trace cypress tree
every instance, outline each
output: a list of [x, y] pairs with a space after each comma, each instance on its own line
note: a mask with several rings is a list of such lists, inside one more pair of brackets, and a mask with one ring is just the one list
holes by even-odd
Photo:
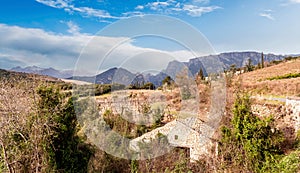
[[261, 58], [261, 68], [264, 68], [264, 55], [262, 51]]

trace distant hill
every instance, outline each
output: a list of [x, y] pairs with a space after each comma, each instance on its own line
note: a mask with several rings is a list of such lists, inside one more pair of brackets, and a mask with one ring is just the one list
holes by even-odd
[[43, 68], [35, 66], [30, 66], [22, 68], [23, 67], [18, 66], [13, 68], [12, 67], [11, 71], [19, 72], [30, 73], [42, 75], [49, 76], [57, 78], [67, 78], [72, 77], [73, 73], [74, 72], [70, 70], [60, 71], [53, 68]]
[[163, 72], [161, 72], [155, 75], [149, 74], [144, 75], [145, 80], [146, 82], [150, 82], [152, 83], [157, 87], [162, 85], [162, 81], [169, 75]]
[[140, 84], [144, 83], [149, 82], [153, 83], [156, 87], [161, 85], [162, 80], [168, 75], [162, 72], [156, 75], [148, 74], [142, 74], [138, 73], [134, 74], [127, 70], [122, 68], [118, 68], [114, 67], [95, 76], [74, 76], [67, 79], [70, 79], [82, 81], [99, 84], [107, 84], [114, 83], [123, 84], [127, 86], [131, 84], [139, 83]]
[[[257, 65], [261, 60], [261, 57], [262, 53], [258, 52], [231, 52], [229, 53], [224, 53], [217, 55], [216, 55], [225, 66], [227, 69], [230, 65], [234, 64], [238, 67], [246, 66], [244, 65], [247, 63], [248, 59], [251, 59], [253, 64], [253, 65]], [[270, 62], [276, 60], [282, 60], [282, 59], [287, 56], [280, 55], [270, 54], [264, 54], [264, 61], [266, 62]]]
[[127, 70], [122, 68], [116, 68], [114, 67], [95, 76], [74, 76], [67, 79], [71, 79], [83, 81], [92, 83], [103, 84], [116, 83], [128, 85], [128, 83], [129, 85], [136, 75]]
[[[230, 52], [228, 53], [221, 53], [221, 54], [205, 56], [191, 59], [187, 62], [172, 61], [170, 62], [165, 70], [163, 70], [164, 73], [170, 75], [173, 79], [175, 78], [177, 73], [181, 71], [183, 67], [188, 67], [190, 74], [194, 76], [199, 72], [200, 68], [203, 70], [205, 76], [206, 76], [210, 73], [221, 72], [230, 67], [230, 65], [235, 64], [237, 68], [243, 67], [248, 61], [248, 59], [251, 59], [253, 65], [257, 65], [261, 61], [261, 57], [262, 53], [256, 52]], [[264, 61], [267, 62], [275, 61], [284, 59], [286, 57], [282, 55], [266, 54], [264, 54]]]
[[[247, 63], [248, 59], [251, 59], [253, 65], [257, 65], [261, 61], [261, 57], [262, 53], [258, 52], [229, 52], [215, 55], [212, 55], [194, 58], [191, 59], [187, 62], [172, 61], [168, 64], [167, 68], [163, 70], [159, 73], [155, 75], [151, 74], [135, 74], [123, 68], [118, 68], [114, 67], [106, 71], [95, 76], [72, 76], [73, 72], [71, 71], [61, 71], [51, 68], [41, 68], [36, 66], [24, 67], [26, 68], [17, 67], [10, 69], [13, 71], [38, 74], [50, 76], [60, 78], [70, 79], [100, 84], [118, 83], [121, 84], [128, 85], [138, 81], [138, 82], [142, 83], [149, 82], [153, 83], [156, 87], [161, 85], [161, 81], [167, 76], [171, 76], [174, 80], [176, 78], [176, 74], [181, 71], [183, 67], [188, 67], [191, 76], [195, 76], [201, 68], [203, 71], [206, 77], [209, 73], [222, 72], [230, 67], [230, 65], [235, 64], [237, 68], [242, 67]], [[264, 61], [267, 62], [275, 61], [284, 59], [285, 56], [281, 55], [268, 54], [264, 54]]]
[[[256, 52], [230, 52], [228, 53], [223, 53], [216, 55], [212, 55], [201, 57], [191, 59], [187, 62], [183, 62], [173, 61], [169, 63], [165, 71], [165, 73], [170, 74], [170, 75], [173, 79], [179, 71], [185, 66], [189, 68], [191, 74], [194, 75], [198, 73], [200, 69], [200, 68], [204, 71], [204, 75], [207, 77], [208, 73], [213, 73], [219, 71], [219, 72], [229, 68], [231, 64], [235, 64], [237, 68], [245, 66], [245, 65], [248, 61], [248, 59], [251, 59], [253, 65], [257, 65], [261, 61], [261, 57], [262, 53]], [[268, 54], [264, 54], [264, 61], [266, 62], [270, 62], [276, 60], [281, 60], [286, 56], [280, 55]]]
[[[34, 83], [43, 82], [57, 83], [61, 83], [62, 81], [59, 79], [49, 76], [42, 75], [30, 73], [18, 72], [8, 70], [0, 69], [0, 80], [1, 82], [5, 81], [9, 81], [11, 83], [17, 82], [18, 86], [21, 82], [22, 81], [27, 81], [28, 83], [28, 85], [34, 85]], [[36, 86], [38, 86], [37, 84]], [[25, 85], [24, 87], [26, 87]]]

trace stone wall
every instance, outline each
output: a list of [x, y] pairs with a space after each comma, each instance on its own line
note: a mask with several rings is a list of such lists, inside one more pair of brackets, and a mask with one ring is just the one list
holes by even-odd
[[298, 97], [294, 97], [290, 98], [287, 98], [286, 101], [286, 110], [288, 115], [290, 115], [290, 117], [293, 121], [295, 129], [295, 133], [296, 132], [300, 129], [300, 98]]
[[216, 130], [205, 124], [197, 118], [192, 117], [185, 119], [179, 120], [175, 120], [168, 123], [165, 126], [157, 128], [141, 136], [130, 141], [130, 148], [136, 152], [140, 152], [139, 143], [149, 143], [157, 137], [158, 133], [165, 135], [168, 139], [169, 144], [173, 147], [181, 147], [190, 149], [190, 162], [194, 162], [198, 161], [201, 157], [209, 155], [210, 148], [212, 147], [212, 141], [210, 135]]

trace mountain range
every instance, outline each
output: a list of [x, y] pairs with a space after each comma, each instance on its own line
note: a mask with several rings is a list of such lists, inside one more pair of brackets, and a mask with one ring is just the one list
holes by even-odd
[[[187, 67], [191, 76], [195, 76], [201, 68], [206, 76], [210, 73], [221, 72], [226, 69], [230, 68], [230, 65], [235, 64], [237, 68], [245, 66], [249, 59], [251, 59], [253, 65], [257, 65], [261, 60], [262, 53], [256, 52], [229, 52], [215, 55], [212, 55], [194, 58], [191, 59], [187, 62], [172, 61], [168, 64], [167, 68], [163, 70], [157, 74], [147, 74], [133, 73], [123, 68], [118, 68], [114, 67], [106, 71], [95, 76], [72, 76], [73, 72], [71, 71], [61, 71], [51, 68], [42, 68], [34, 66], [24, 68], [18, 67], [10, 69], [13, 71], [38, 74], [50, 76], [58, 78], [65, 78], [83, 81], [100, 84], [117, 83], [128, 85], [133, 83], [137, 81], [143, 83], [148, 82], [152, 82], [156, 86], [161, 85], [161, 81], [168, 75], [175, 79], [177, 73], [181, 71], [183, 67]], [[276, 60], [281, 60], [287, 57], [282, 55], [268, 54], [264, 54], [264, 62], [270, 62]]]
[[[195, 74], [199, 72], [200, 68], [204, 71], [204, 75], [207, 76], [209, 72], [210, 73], [221, 72], [227, 69], [233, 64], [235, 64], [237, 68], [239, 68], [245, 66], [248, 61], [248, 59], [251, 59], [252, 65], [256, 65], [261, 62], [262, 53], [256, 52], [230, 52], [226, 53], [223, 53], [215, 55], [204, 56], [191, 59], [187, 62], [183, 62], [183, 63], [177, 61], [173, 61], [169, 63], [165, 71], [172, 77], [176, 76], [176, 71], [180, 70], [181, 69], [183, 65], [189, 68], [190, 73], [194, 76]], [[264, 62], [268, 62], [285, 59], [283, 58], [287, 57], [282, 55], [268, 54], [264, 54]]]
[[51, 68], [43, 68], [35, 66], [30, 66], [23, 68], [19, 66], [18, 66], [11, 69], [9, 70], [19, 72], [30, 73], [42, 75], [49, 76], [57, 78], [69, 78], [73, 76], [73, 71], [71, 70], [65, 70], [61, 71], [50, 67]]
[[[171, 78], [175, 79], [177, 74], [185, 67], [188, 67], [190, 76], [195, 76], [201, 68], [206, 76], [210, 73], [222, 72], [227, 69], [233, 64], [238, 68], [245, 66], [249, 59], [251, 59], [253, 65], [257, 65], [261, 60], [262, 53], [256, 52], [229, 52], [227, 53], [223, 53], [216, 55], [212, 55], [190, 59], [188, 62], [170, 61], [167, 68], [163, 70], [159, 73], [155, 75], [151, 74], [135, 74], [125, 69], [121, 68], [112, 68], [98, 75], [91, 77], [71, 77], [73, 79], [90, 82], [94, 82], [99, 84], [112, 83], [118, 83], [127, 85], [132, 83], [138, 79], [140, 83], [145, 82], [151, 82], [156, 86], [160, 86], [163, 79], [167, 76], [171, 76]], [[282, 55], [268, 54], [264, 54], [264, 61], [267, 62], [281, 60], [286, 57]]]

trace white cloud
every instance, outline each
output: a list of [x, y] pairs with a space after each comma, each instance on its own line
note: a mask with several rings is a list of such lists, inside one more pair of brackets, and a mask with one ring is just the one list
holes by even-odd
[[3, 69], [10, 69], [17, 66], [24, 66], [25, 64], [25, 63], [16, 59], [14, 59], [16, 58], [8, 54], [4, 54], [0, 53], [0, 68]]
[[181, 4], [179, 1], [177, 4], [176, 2], [175, 8], [180, 8]]
[[290, 0], [291, 3], [300, 3], [300, 0]]
[[162, 1], [152, 2], [147, 4], [146, 7], [150, 8], [152, 10], [162, 10], [167, 7], [172, 5], [175, 1], [171, 0], [167, 0], [169, 1]]
[[126, 12], [121, 14], [125, 17], [136, 16], [142, 16], [146, 15], [142, 12], [138, 11], [134, 11], [130, 12]]
[[67, 8], [69, 6], [68, 1], [62, 0], [37, 0], [35, 1], [51, 7], [56, 8]]
[[144, 8], [144, 6], [143, 5], [139, 5], [134, 8], [137, 10], [143, 10]]
[[114, 19], [118, 19], [121, 17], [111, 16], [108, 11], [103, 10], [95, 9], [87, 7], [74, 7], [72, 8], [71, 9], [71, 10], [82, 13], [82, 14], [87, 16], [90, 17], [109, 18]]
[[184, 5], [183, 8], [183, 10], [187, 12], [188, 15], [195, 17], [201, 16], [202, 14], [211, 12], [217, 9], [220, 9], [220, 7], [216, 6], [201, 7], [193, 5]]
[[300, 4], [300, 0], [287, 0], [279, 5], [283, 6], [287, 6], [296, 4]]
[[69, 27], [68, 32], [74, 35], [78, 35], [80, 30], [82, 29], [78, 26], [78, 25], [71, 21], [70, 21], [66, 23], [68, 27]]
[[266, 12], [270, 12], [270, 13], [274, 11], [270, 9], [266, 9], [266, 10], [263, 11]]
[[192, 0], [193, 3], [196, 3], [207, 4], [211, 1], [209, 0]]
[[270, 20], [273, 20], [274, 22], [275, 19], [272, 14], [273, 12], [273, 10], [269, 9], [265, 10], [263, 12], [259, 13], [259, 16], [266, 18]]
[[35, 1], [43, 4], [54, 8], [63, 9], [68, 12], [71, 13], [77, 12], [83, 15], [83, 16], [92, 17], [104, 18], [113, 19], [120, 19], [121, 17], [114, 16], [110, 15], [110, 13], [104, 10], [96, 9], [88, 7], [76, 7], [72, 4], [70, 3], [73, 1], [69, 0], [37, 0]]
[[207, 6], [210, 2], [210, 0], [191, 0], [179, 2], [174, 0], [159, 1], [151, 2], [144, 4], [138, 5], [133, 9], [137, 11], [127, 11], [117, 16], [113, 16], [108, 11], [101, 9], [97, 9], [89, 7], [78, 7], [74, 5], [71, 0], [37, 0], [35, 1], [54, 8], [62, 9], [71, 14], [75, 13], [79, 13], [83, 16], [88, 17], [96, 17], [102, 19], [122, 19], [127, 17], [139, 15], [143, 15], [145, 10], [150, 9], [156, 13], [167, 14], [174, 14], [185, 13], [193, 17], [198, 17], [205, 13], [208, 13], [220, 8], [221, 7], [215, 6]]
[[168, 14], [174, 14], [185, 13], [190, 16], [194, 17], [198, 17], [205, 13], [208, 13], [221, 8], [222, 7], [216, 6], [202, 6], [207, 4], [211, 1], [207, 0], [193, 0], [186, 2], [179, 2], [172, 0], [168, 0], [166, 1], [162, 1], [152, 2], [145, 5], [144, 7], [146, 7], [153, 11], [160, 12]]
[[273, 20], [274, 22], [275, 18], [271, 15], [273, 14], [267, 13], [260, 13], [259, 15], [262, 17], [264, 17], [270, 20]]
[[8, 55], [15, 58], [14, 60], [28, 63], [28, 65], [32, 65], [49, 66], [53, 65], [53, 67], [62, 68], [62, 67], [69, 68], [74, 64], [79, 53], [82, 48], [85, 44], [91, 37], [86, 35], [79, 35], [73, 36], [59, 35], [44, 31], [40, 29], [24, 28], [16, 26], [9, 26], [4, 24], [0, 24], [0, 53]]
[[[167, 61], [164, 63], [159, 62], [167, 57], [172, 57], [178, 60], [186, 60], [194, 56], [191, 52], [184, 50], [167, 51], [150, 48], [144, 48], [133, 45], [132, 41], [128, 38], [122, 37], [113, 37], [95, 36], [79, 33], [74, 23], [68, 22], [71, 27], [73, 27], [72, 32], [78, 33], [74, 35], [64, 35], [47, 32], [41, 29], [25, 28], [15, 26], [11, 26], [4, 24], [0, 24], [0, 59], [12, 62], [19, 62], [14, 65], [20, 65], [21, 61], [24, 66], [35, 65], [43, 67], [53, 67], [59, 69], [74, 69], [76, 63], [78, 59], [79, 55], [81, 55], [81, 59], [79, 71], [88, 71], [87, 75], [98, 70], [101, 61], [114, 46], [116, 48], [109, 55], [106, 60], [102, 65], [102, 69], [106, 69], [118, 66], [123, 62], [129, 60], [137, 55], [149, 52], [156, 55], [154, 62], [152, 58], [144, 59], [140, 59], [140, 61], [135, 61], [136, 65], [136, 70], [143, 70], [140, 64], [144, 63], [155, 66], [159, 69], [165, 68]], [[89, 43], [87, 47], [85, 47], [87, 43]], [[85, 51], [82, 52], [83, 47]]]

